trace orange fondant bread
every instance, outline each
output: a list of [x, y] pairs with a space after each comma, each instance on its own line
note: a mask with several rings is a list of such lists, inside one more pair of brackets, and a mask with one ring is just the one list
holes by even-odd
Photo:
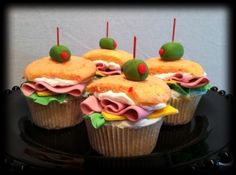
[[118, 93], [119, 92], [123, 92], [131, 98], [136, 104], [137, 105], [145, 105], [149, 106], [151, 105], [155, 105], [159, 103], [165, 103], [169, 100], [171, 93], [171, 92], [167, 84], [163, 81], [153, 76], [148, 76], [146, 80], [142, 81], [131, 81], [126, 79], [124, 75], [113, 75], [115, 76], [110, 76], [93, 81], [92, 83], [87, 86], [87, 90], [92, 93], [97, 92], [99, 93], [104, 92], [111, 90], [114, 92]]
[[110, 62], [114, 62], [120, 65], [122, 65], [127, 61], [133, 58], [131, 54], [125, 51], [116, 49], [117, 50], [100, 49], [94, 49], [96, 50], [92, 50], [86, 53], [81, 57], [83, 57], [92, 61], [97, 60], [101, 60]]
[[49, 57], [45, 57], [37, 60], [33, 62], [26, 67], [24, 71], [24, 75], [27, 80], [32, 81], [36, 78], [42, 77], [51, 78], [58, 78], [68, 80], [78, 80], [76, 81], [81, 82], [85, 81], [95, 75], [96, 70], [96, 66], [90, 61], [81, 57], [71, 56], [71, 58], [69, 61], [62, 63], [54, 61]]
[[194, 76], [202, 76], [204, 75], [204, 71], [201, 65], [197, 63], [190, 60], [184, 59], [183, 58], [179, 60], [171, 61], [163, 61], [162, 59], [158, 58], [150, 58], [145, 61], [147, 64], [149, 68], [149, 73], [152, 74], [162, 73], [179, 72], [190, 73]]

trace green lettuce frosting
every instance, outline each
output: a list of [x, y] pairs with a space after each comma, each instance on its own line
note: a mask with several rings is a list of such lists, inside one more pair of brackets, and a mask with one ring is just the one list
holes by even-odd
[[168, 84], [170, 88], [178, 92], [183, 95], [188, 95], [189, 93], [189, 89], [182, 87], [176, 83], [172, 84]]
[[57, 101], [57, 102], [62, 103], [65, 101], [66, 95], [67, 94], [62, 94], [51, 96], [39, 96], [35, 93], [33, 93], [33, 94], [27, 97], [28, 98], [32, 100], [36, 103], [40, 104], [41, 105], [45, 105], [45, 106], [49, 104], [50, 102]]
[[178, 92], [183, 95], [202, 95], [206, 93], [212, 86], [209, 84], [196, 88], [188, 88], [182, 87], [176, 83], [168, 83], [169, 87], [174, 90]]
[[93, 127], [97, 129], [98, 128], [99, 128], [104, 125], [106, 121], [105, 120], [102, 114], [101, 113], [97, 113], [95, 112], [89, 115], [84, 116], [85, 119], [90, 119], [91, 122]]

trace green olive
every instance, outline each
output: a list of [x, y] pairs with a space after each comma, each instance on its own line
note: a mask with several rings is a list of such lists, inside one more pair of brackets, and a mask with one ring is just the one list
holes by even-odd
[[134, 60], [130, 60], [125, 63], [122, 67], [122, 69], [125, 75], [128, 80], [138, 81], [142, 81], [146, 79], [148, 75], [149, 71], [147, 64], [142, 60], [138, 59], [132, 59]]
[[161, 46], [160, 51], [159, 49], [159, 53], [162, 59], [167, 61], [180, 60], [184, 53], [184, 49], [182, 45], [180, 43], [174, 42], [170, 42], [168, 43], [167, 43]]
[[54, 45], [50, 50], [49, 54], [52, 59], [58, 62], [65, 62], [69, 60], [71, 56], [71, 52], [66, 46], [60, 45]]
[[110, 38], [102, 38], [99, 43], [99, 44], [102, 49], [106, 49], [113, 50], [117, 47], [117, 44], [114, 39]]

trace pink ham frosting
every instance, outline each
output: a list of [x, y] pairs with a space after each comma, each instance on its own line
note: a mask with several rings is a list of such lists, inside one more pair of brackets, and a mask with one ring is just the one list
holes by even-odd
[[58, 86], [54, 87], [48, 84], [49, 83], [41, 82], [38, 82], [34, 83], [25, 83], [21, 86], [21, 90], [25, 96], [29, 96], [35, 92], [38, 91], [43, 91], [48, 90], [52, 92], [60, 94], [64, 94], [66, 93], [71, 95], [77, 97], [81, 95], [85, 87], [85, 84], [79, 84], [68, 86]]
[[94, 112], [101, 112], [102, 110], [102, 108], [100, 104], [99, 103], [99, 102], [95, 96], [90, 96], [86, 99], [81, 103], [80, 102], [80, 107], [82, 112], [87, 115], [90, 114], [92, 114]]
[[99, 112], [103, 111], [108, 113], [116, 115], [125, 116], [128, 120], [132, 121], [136, 121], [140, 119], [144, 118], [152, 112], [148, 111], [147, 111], [140, 107], [132, 105], [128, 105], [112, 100], [107, 98], [103, 98], [99, 101], [95, 96], [90, 96], [80, 104], [81, 111], [85, 114], [90, 114], [94, 112]]
[[101, 63], [96, 63], [96, 66], [99, 71], [105, 75], [112, 75], [121, 74], [121, 69], [113, 70], [109, 69], [105, 64]]
[[105, 64], [101, 63], [96, 63], [96, 66], [98, 70], [103, 71], [107, 69], [107, 66]]
[[195, 88], [200, 87], [209, 83], [209, 79], [205, 76], [199, 77], [194, 77], [190, 75], [185, 75], [181, 73], [177, 73], [175, 74], [169, 78], [167, 79], [170, 80], [174, 80], [182, 86], [188, 88]]
[[109, 69], [108, 71], [104, 71], [98, 70], [105, 75], [114, 75], [121, 74], [121, 70], [111, 70]]

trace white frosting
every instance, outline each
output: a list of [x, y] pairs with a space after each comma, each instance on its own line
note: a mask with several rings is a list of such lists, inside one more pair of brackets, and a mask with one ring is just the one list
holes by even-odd
[[95, 91], [94, 95], [99, 99], [104, 98], [104, 97], [121, 103], [131, 105], [135, 105], [134, 101], [123, 92], [115, 93], [110, 90], [109, 91], [102, 93], [96, 93]]
[[[110, 90], [109, 91], [102, 93], [96, 93], [95, 91], [94, 95], [100, 100], [100, 99], [106, 97], [104, 98], [108, 98], [115, 101], [125, 104], [131, 105], [135, 105], [135, 102], [123, 92], [115, 93]], [[155, 105], [149, 106], [139, 106], [141, 107], [145, 109], [145, 110], [152, 111], [161, 109], [165, 107], [166, 107], [166, 103], [160, 103]]]
[[127, 120], [121, 121], [116, 121], [108, 122], [104, 125], [110, 125], [115, 126], [119, 128], [138, 128], [154, 124], [154, 123], [159, 122], [159, 126], [161, 127], [163, 120], [163, 119], [161, 116], [160, 118], [152, 119], [147, 119], [145, 118], [140, 120], [136, 122], [132, 122]]
[[118, 64], [113, 62], [109, 62], [102, 60], [96, 60], [92, 62], [96, 64], [98, 63], [102, 63], [103, 64], [111, 70], [120, 70], [121, 68], [122, 67]]
[[151, 111], [162, 109], [166, 107], [167, 106], [166, 103], [158, 103], [160, 104], [149, 106], [140, 106], [146, 110]]
[[74, 85], [78, 84], [78, 81], [74, 80], [68, 80], [57, 78], [53, 78], [39, 77], [41, 78], [36, 78], [32, 81], [37, 82], [45, 82], [54, 87], [57, 86], [67, 86]]
[[[161, 79], [167, 79], [171, 77], [175, 74], [177, 73], [174, 73], [170, 72], [172, 73], [167, 73], [155, 74], [154, 76]], [[188, 75], [192, 75], [189, 73], [181, 73], [185, 76]]]
[[[177, 73], [175, 73], [169, 72], [171, 73], [167, 73], [155, 74], [154, 76], [161, 79], [167, 79], [174, 75], [175, 74]], [[192, 75], [190, 73], [181, 73], [185, 76]], [[207, 76], [207, 74], [205, 71], [203, 76]]]

